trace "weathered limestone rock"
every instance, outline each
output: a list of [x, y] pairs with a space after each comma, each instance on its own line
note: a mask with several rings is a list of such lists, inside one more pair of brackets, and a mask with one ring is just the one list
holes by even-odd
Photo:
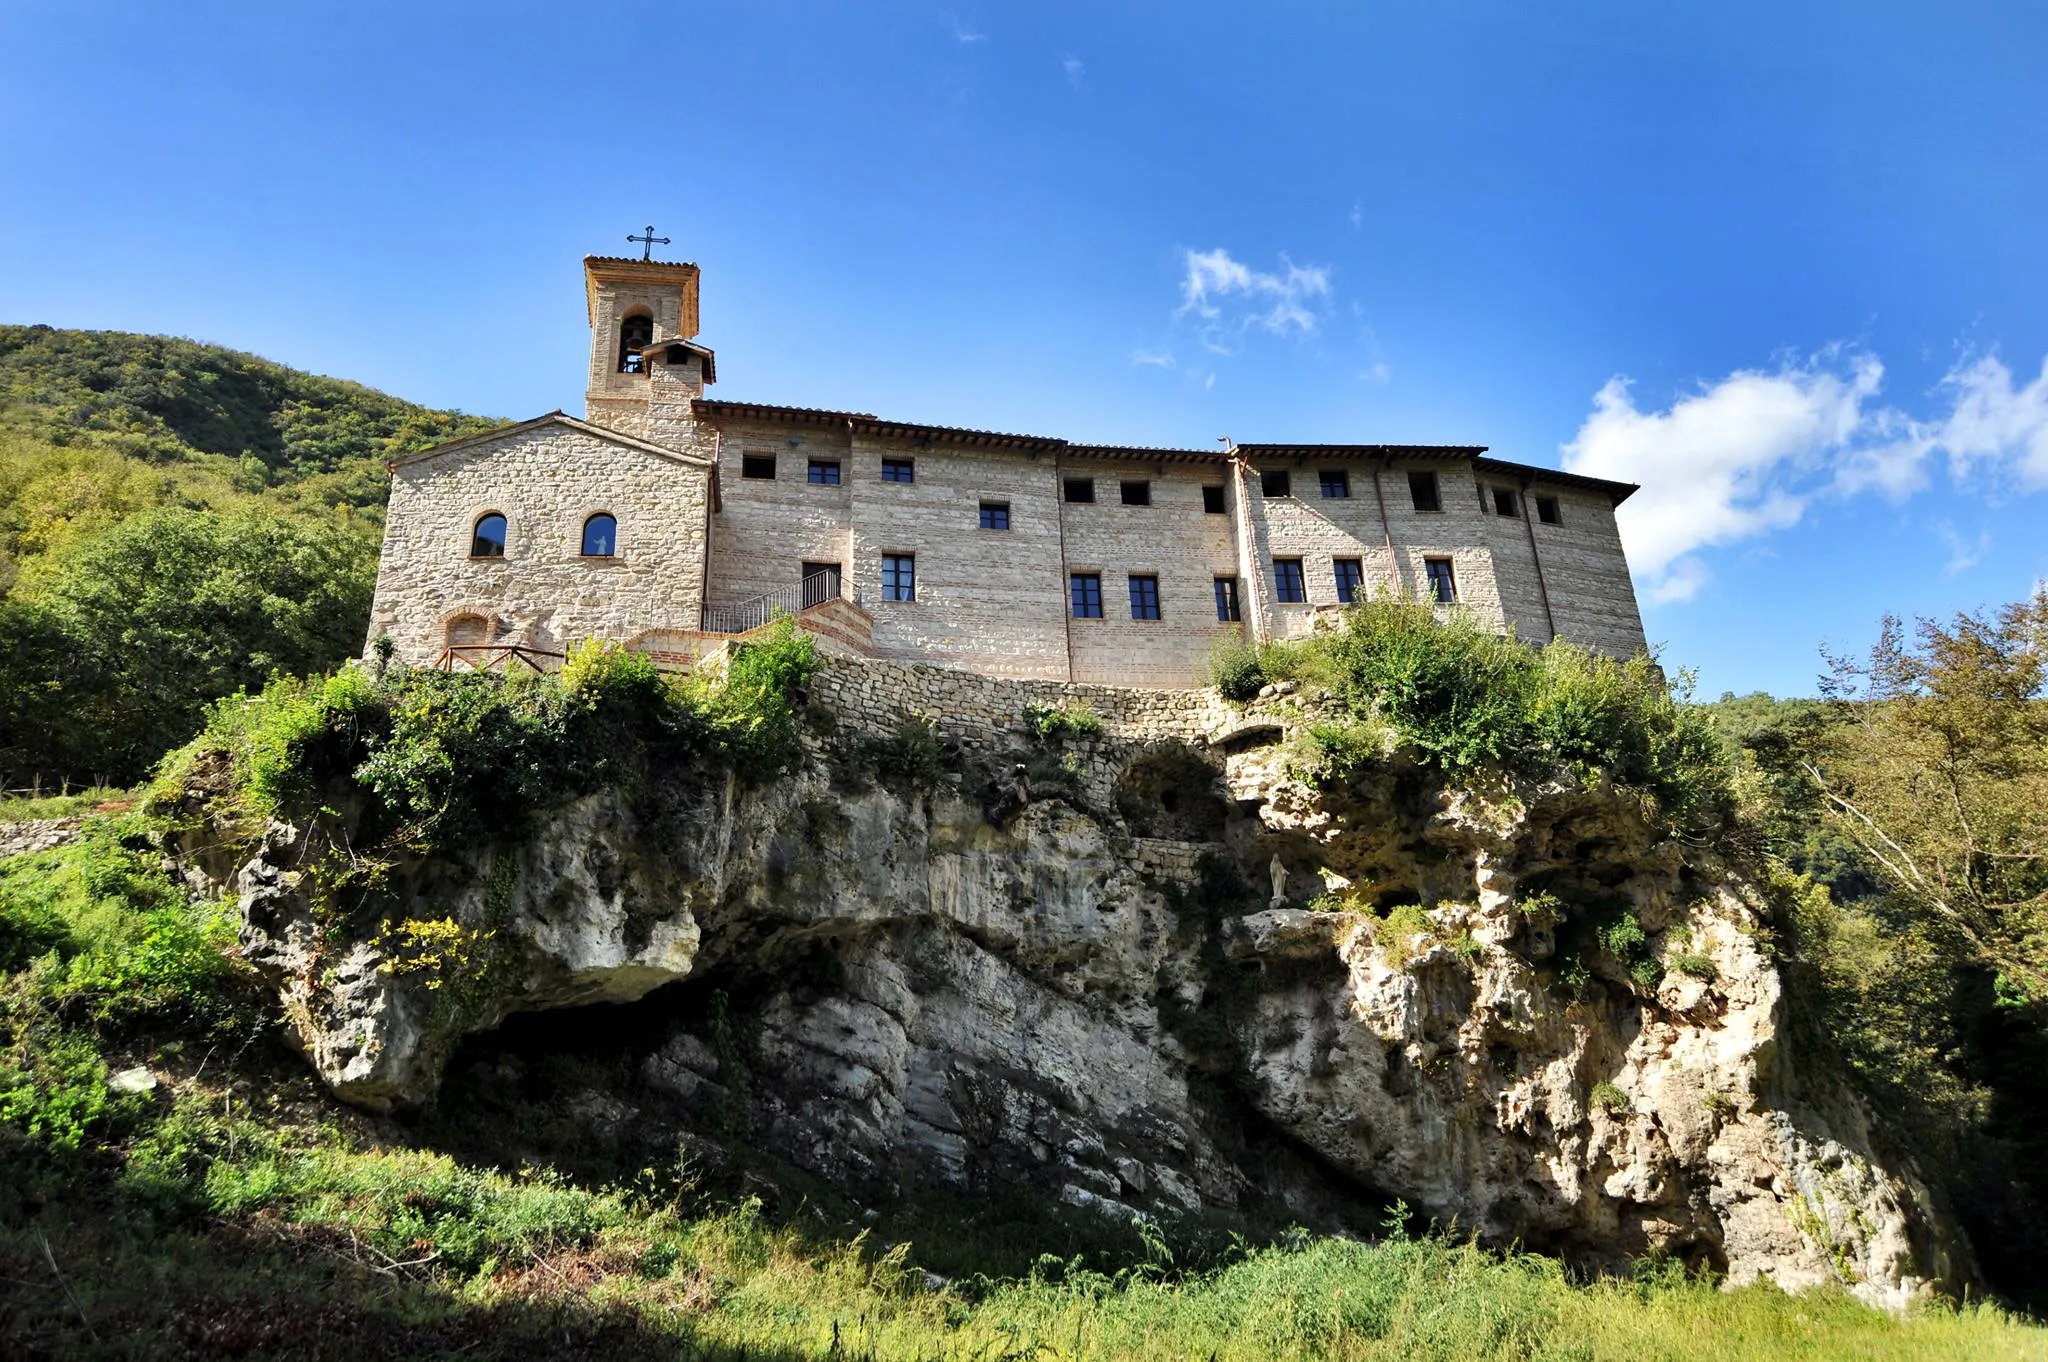
[[[1887, 1159], [1857, 1098], [1801, 1067], [1784, 1034], [1780, 978], [1756, 941], [1766, 905], [1736, 867], [1665, 838], [1631, 794], [1562, 784], [1448, 789], [1394, 755], [1341, 788], [1304, 784], [1275, 740], [1282, 721], [1232, 725], [1213, 748], [1110, 733], [1073, 750], [1066, 783], [1019, 780], [1023, 738], [991, 728], [954, 746], [957, 768], [929, 788], [883, 788], [846, 756], [851, 741], [894, 729], [842, 718], [801, 772], [752, 788], [718, 773], [680, 774], [658, 814], [601, 795], [559, 810], [526, 840], [390, 872], [410, 916], [489, 934], [482, 976], [440, 988], [387, 938], [350, 938], [301, 866], [310, 830], [274, 825], [240, 873], [245, 950], [276, 977], [310, 1062], [343, 1098], [379, 1109], [429, 1100], [454, 1044], [520, 1010], [639, 998], [668, 981], [688, 981], [638, 1047], [636, 1086], [603, 1097], [606, 1127], [672, 1131], [678, 1148], [766, 1153], [863, 1193], [1031, 1185], [1070, 1206], [1122, 1217], [1277, 1201], [1310, 1222], [1367, 1231], [1394, 1196], [1443, 1224], [1604, 1266], [1660, 1251], [1794, 1289], [1835, 1280], [1887, 1306], [1970, 1276], [1969, 1259], [1910, 1172]], [[1599, 912], [1640, 932], [1623, 956], [1587, 935]]]
[[[632, 845], [636, 828], [601, 798], [559, 809], [523, 846], [488, 851], [474, 865], [418, 867], [403, 885], [414, 919], [460, 925], [456, 961], [421, 968], [400, 938], [350, 939], [333, 903], [322, 900], [317, 879], [301, 868], [308, 841], [305, 830], [274, 822], [238, 876], [244, 956], [277, 981], [294, 1034], [322, 1079], [342, 1099], [377, 1110], [416, 1102], [433, 1091], [448, 1055], [463, 1035], [494, 1026], [513, 1011], [630, 1000], [690, 973], [700, 940], [686, 889]], [[493, 902], [494, 883], [509, 890]]]

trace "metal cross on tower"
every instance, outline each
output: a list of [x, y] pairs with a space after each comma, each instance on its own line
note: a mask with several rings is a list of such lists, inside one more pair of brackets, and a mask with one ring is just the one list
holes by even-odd
[[652, 245], [657, 244], [670, 244], [670, 238], [653, 236], [653, 224], [648, 224], [645, 230], [646, 236], [631, 234], [626, 238], [630, 243], [637, 242], [644, 243], [643, 254], [643, 261], [650, 261]]

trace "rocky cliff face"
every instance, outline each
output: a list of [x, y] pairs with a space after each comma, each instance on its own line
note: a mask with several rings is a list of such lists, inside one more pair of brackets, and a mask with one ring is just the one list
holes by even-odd
[[445, 958], [389, 934], [350, 941], [296, 867], [311, 829], [274, 825], [238, 874], [247, 954], [275, 976], [309, 1060], [339, 1096], [379, 1110], [429, 1100], [456, 1042], [518, 1011], [717, 988], [723, 1010], [680, 1006], [636, 1041], [638, 1080], [615, 1119], [663, 1124], [697, 1147], [760, 1147], [848, 1188], [1037, 1186], [1079, 1209], [1168, 1216], [1274, 1198], [1316, 1223], [1367, 1228], [1386, 1198], [1480, 1235], [1612, 1266], [1654, 1249], [1791, 1288], [1838, 1280], [1887, 1305], [1968, 1273], [1918, 1182], [1880, 1157], [1856, 1099], [1804, 1075], [1789, 1047], [1760, 892], [1711, 850], [1665, 840], [1634, 795], [1573, 783], [1454, 789], [1393, 753], [1340, 783], [1313, 784], [1293, 772], [1294, 700], [1279, 697], [1191, 742], [1140, 730], [1049, 742], [1022, 725], [954, 725], [941, 771], [882, 779], [888, 728], [858, 714], [815, 725], [805, 768], [769, 784], [681, 772], [658, 805], [600, 795], [560, 809], [528, 840], [397, 869], [393, 887], [412, 915], [462, 932]]

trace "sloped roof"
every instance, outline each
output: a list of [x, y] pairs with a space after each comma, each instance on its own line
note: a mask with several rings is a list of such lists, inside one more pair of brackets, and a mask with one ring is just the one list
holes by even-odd
[[1157, 462], [1226, 464], [1233, 456], [1250, 461], [1289, 459], [1307, 461], [1397, 459], [1410, 462], [1471, 460], [1479, 473], [1603, 493], [1617, 506], [1637, 489], [1637, 485], [1575, 474], [1552, 468], [1485, 457], [1486, 446], [1411, 444], [1239, 444], [1232, 450], [1079, 444], [1057, 437], [997, 432], [883, 420], [872, 414], [698, 398], [693, 405], [698, 415], [712, 419], [758, 420], [803, 425], [843, 425], [849, 432], [882, 437], [921, 439], [966, 448], [1006, 448], [1060, 453], [1079, 458], [1122, 459]]
[[704, 369], [704, 380], [707, 384], [715, 382], [715, 352], [710, 348], [692, 340], [680, 338], [670, 338], [665, 340], [658, 340], [640, 348], [637, 353], [645, 357], [655, 352], [675, 348], [688, 350], [702, 357]]
[[387, 466], [394, 469], [473, 447], [493, 443], [549, 425], [558, 425], [612, 444], [661, 457], [680, 464], [708, 468], [712, 461], [701, 456], [669, 448], [572, 417], [558, 409], [537, 418], [448, 442], [389, 461]]

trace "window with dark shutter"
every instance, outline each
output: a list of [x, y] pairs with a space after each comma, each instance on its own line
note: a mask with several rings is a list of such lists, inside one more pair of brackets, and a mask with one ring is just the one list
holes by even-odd
[[884, 600], [907, 602], [915, 600], [915, 555], [901, 554], [884, 555], [882, 575], [883, 594]]
[[1241, 609], [1239, 599], [1239, 583], [1236, 577], [1219, 577], [1214, 579], [1214, 591], [1217, 617], [1220, 622], [1233, 622], [1241, 620]]
[[1432, 470], [1409, 470], [1408, 477], [1414, 509], [1418, 512], [1432, 513], [1441, 511], [1437, 474]]
[[747, 454], [742, 457], [742, 477], [746, 479], [771, 480], [776, 477], [776, 457], [772, 454]]
[[1513, 518], [1519, 515], [1515, 490], [1498, 487], [1493, 489], [1494, 512], [1499, 516]]
[[1342, 469], [1325, 469], [1319, 473], [1319, 486], [1321, 497], [1328, 499], [1347, 499], [1351, 496], [1348, 472]]
[[1274, 566], [1276, 596], [1280, 603], [1304, 603], [1306, 599], [1302, 560], [1297, 559], [1275, 559]]
[[1206, 514], [1225, 514], [1225, 488], [1220, 485], [1204, 485], [1202, 489], [1203, 507]]
[[829, 460], [813, 459], [808, 461], [807, 474], [807, 482], [813, 485], [838, 486], [841, 480], [841, 466], [838, 460]]
[[906, 484], [915, 482], [914, 460], [909, 459], [900, 459], [884, 458], [881, 463], [881, 480], [885, 482]]
[[981, 502], [979, 508], [979, 528], [991, 530], [1010, 530], [1010, 508], [1007, 503]]
[[1338, 601], [1345, 604], [1356, 603], [1358, 591], [1363, 581], [1362, 560], [1354, 558], [1338, 558], [1333, 560], [1333, 569]]
[[1120, 484], [1121, 504], [1133, 506], [1147, 506], [1151, 505], [1150, 482], [1142, 480], [1122, 480]]
[[1291, 479], [1288, 470], [1267, 470], [1260, 473], [1262, 495], [1269, 499], [1291, 497]]
[[1135, 620], [1157, 620], [1161, 617], [1158, 580], [1154, 575], [1133, 575], [1128, 578], [1131, 616]]
[[1103, 617], [1103, 606], [1100, 573], [1074, 573], [1070, 578], [1071, 613], [1074, 618], [1089, 619], [1098, 619]]
[[1068, 478], [1063, 480], [1063, 500], [1070, 503], [1093, 503], [1095, 499], [1094, 479], [1090, 478]]
[[1556, 525], [1561, 524], [1560, 504], [1555, 497], [1537, 496], [1535, 502], [1538, 518], [1543, 524]]
[[1455, 603], [1456, 589], [1452, 560], [1445, 558], [1429, 558], [1424, 560], [1430, 590], [1435, 601], [1441, 604]]

